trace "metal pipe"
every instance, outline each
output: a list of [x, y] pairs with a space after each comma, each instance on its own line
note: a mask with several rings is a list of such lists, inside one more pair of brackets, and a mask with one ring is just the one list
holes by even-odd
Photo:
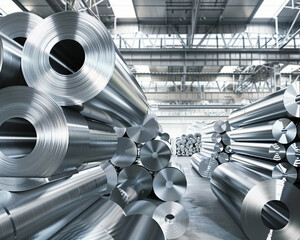
[[1, 206], [0, 229], [5, 230], [0, 232], [0, 239], [47, 239], [62, 228], [104, 194], [106, 190], [106, 177], [104, 172], [101, 167], [96, 167], [91, 169], [85, 170], [80, 173], [76, 174], [70, 178], [40, 187], [33, 190], [20, 193], [13, 193], [5, 191], [0, 191]]
[[153, 190], [156, 196], [160, 199], [164, 201], [176, 201], [180, 199], [186, 191], [187, 187], [187, 183], [186, 176], [185, 176], [183, 168], [178, 164], [173, 163], [169, 163], [167, 167], [164, 168], [157, 173], [156, 174], [153, 181]]
[[204, 142], [220, 143], [222, 139], [221, 138], [221, 134], [215, 132], [213, 133], [202, 135], [201, 141]]
[[171, 158], [171, 149], [168, 143], [161, 140], [152, 140], [143, 145], [140, 151], [140, 159], [142, 163], [148, 170], [153, 171], [158, 171], [167, 166]]
[[202, 128], [201, 132], [207, 134], [215, 132], [219, 133], [223, 133], [224, 132], [228, 129], [228, 124], [225, 122], [221, 120], [218, 120]]
[[[102, 121], [102, 116], [98, 117], [98, 112], [107, 114], [112, 117], [113, 124], [118, 127], [127, 127], [141, 124], [149, 108], [145, 96], [134, 77], [116, 48], [110, 34], [102, 23], [88, 14], [71, 11], [54, 14], [48, 17], [41, 22], [31, 33], [26, 42], [23, 50], [22, 65], [22, 69], [26, 82], [30, 86], [48, 94], [61, 106], [68, 106], [79, 105], [82, 115]], [[61, 69], [54, 64], [49, 62], [49, 56], [52, 51], [57, 49], [59, 54], [63, 56], [69, 55], [72, 60], [69, 64], [73, 66], [77, 71], [73, 74], [63, 71], [60, 74]]]
[[276, 142], [276, 141], [280, 143], [285, 144], [292, 142], [295, 138], [297, 134], [297, 130], [296, 126], [292, 120], [286, 118], [282, 118], [274, 121], [265, 122], [253, 125], [246, 126], [242, 128], [235, 129], [229, 133], [232, 140], [239, 142], [245, 142], [243, 141], [250, 142]]
[[[300, 230], [298, 227], [300, 223], [300, 209], [297, 204], [300, 200], [300, 192], [295, 186], [288, 182], [282, 180], [272, 179], [268, 179], [265, 175], [261, 175], [241, 167], [236, 163], [229, 162], [221, 165], [213, 172], [211, 180], [211, 187], [213, 192], [224, 207], [243, 230], [249, 239], [268, 239], [271, 231], [273, 239], [298, 239], [300, 235]], [[268, 220], [271, 215], [272, 219]]]
[[225, 153], [226, 152], [221, 152], [220, 154], [219, 152], [217, 159], [220, 164], [227, 162], [231, 161], [230, 160], [229, 154]]
[[260, 143], [240, 142], [233, 142], [230, 146], [234, 154], [235, 153], [242, 154], [250, 156], [262, 158], [274, 161], [279, 161], [283, 160], [286, 154], [286, 150], [284, 146], [282, 144], [278, 143]]
[[300, 118], [300, 103], [299, 99], [300, 89], [300, 82], [297, 80], [285, 89], [279, 91], [269, 95], [268, 96], [249, 105], [241, 108], [233, 112], [229, 115], [228, 120], [231, 126], [235, 127], [239, 127], [277, 119], [284, 117]]
[[300, 142], [294, 142], [288, 147], [286, 153], [286, 157], [289, 163], [294, 166], [297, 167], [299, 167], [300, 165]]
[[214, 151], [218, 153], [223, 151], [224, 149], [224, 147], [222, 143], [213, 143], [203, 142], [202, 144], [202, 148], [212, 151]]
[[194, 162], [195, 163], [191, 165], [194, 167], [194, 166], [198, 166], [196, 170], [196, 167], [195, 169], [199, 174], [201, 176], [205, 178], [210, 178], [212, 173], [219, 164], [218, 164], [217, 160], [209, 157], [207, 157], [201, 154], [201, 153], [202, 152], [193, 154], [190, 160], [190, 162]]
[[78, 167], [84, 163], [89, 162], [109, 160], [116, 151], [117, 143], [117, 137], [113, 129], [110, 127], [85, 118], [78, 113], [67, 109], [63, 109], [59, 106], [47, 95], [34, 89], [23, 86], [15, 86], [0, 90], [0, 154], [0, 177], [50, 177], [68, 172], [76, 171]]
[[267, 175], [274, 179], [278, 179], [287, 181], [293, 183], [295, 183], [297, 179], [297, 171], [295, 167], [294, 167], [290, 164], [286, 162], [278, 163], [274, 162], [270, 162], [262, 159], [252, 157], [236, 154], [232, 154], [230, 158], [230, 161], [241, 163], [241, 166], [244, 167], [252, 169]]

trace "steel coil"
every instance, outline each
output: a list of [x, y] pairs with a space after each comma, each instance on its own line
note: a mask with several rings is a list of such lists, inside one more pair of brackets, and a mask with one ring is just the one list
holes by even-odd
[[286, 162], [279, 163], [271, 162], [264, 160], [252, 157], [236, 154], [232, 154], [230, 158], [231, 161], [241, 163], [241, 166], [244, 167], [249, 168], [267, 175], [271, 177], [271, 178], [283, 180], [293, 183], [295, 183], [297, 179], [297, 171], [295, 167], [294, 167], [290, 164]]
[[155, 176], [153, 182], [153, 189], [156, 196], [160, 199], [164, 201], [176, 201], [180, 199], [186, 191], [187, 187], [187, 181], [182, 167], [178, 164], [173, 163], [169, 163], [168, 166], [159, 171]]
[[300, 84], [298, 79], [285, 89], [281, 90], [270, 95], [247, 106], [241, 108], [233, 112], [229, 115], [228, 120], [231, 126], [235, 127], [239, 127], [247, 125], [254, 124], [267, 121], [274, 120], [284, 117], [293, 117], [300, 118], [300, 105], [298, 105], [300, 90]]
[[274, 179], [269, 180], [265, 177], [254, 172], [240, 167], [235, 163], [224, 163], [217, 168], [214, 172], [211, 179], [211, 187], [213, 192], [225, 208], [244, 231], [250, 240], [263, 239], [275, 239], [279, 240], [286, 239], [299, 239], [300, 235], [300, 209], [298, 206], [300, 199], [300, 191], [293, 185], [286, 181]]
[[233, 152], [235, 153], [262, 158], [274, 161], [280, 161], [284, 159], [286, 155], [286, 150], [284, 146], [282, 144], [278, 143], [261, 143], [241, 142], [233, 142], [230, 146]]
[[158, 224], [159, 224], [163, 231], [166, 239], [174, 239], [179, 237], [183, 235], [187, 230], [189, 223], [189, 217], [188, 213], [184, 207], [180, 204], [176, 202], [164, 202], [159, 205], [156, 209], [153, 215], [153, 217]]
[[200, 177], [201, 176], [205, 178], [210, 178], [212, 173], [219, 164], [218, 164], [217, 160], [210, 157], [207, 157], [202, 154], [201, 153], [196, 153], [192, 155], [191, 160], [192, 161], [194, 161], [198, 167], [199, 168], [195, 170], [199, 173]]
[[140, 151], [140, 159], [143, 165], [148, 169], [152, 171], [158, 171], [167, 166], [171, 158], [171, 149], [168, 143], [165, 142], [160, 140], [152, 140], [143, 145]]
[[[102, 118], [103, 112], [112, 117], [114, 125], [120, 127], [127, 127], [141, 123], [145, 115], [148, 111], [148, 107], [145, 96], [135, 79], [117, 50], [109, 33], [103, 24], [95, 18], [87, 14], [73, 11], [68, 11], [52, 15], [43, 20], [30, 34], [24, 46], [22, 60], [22, 69], [26, 82], [30, 86], [48, 94], [61, 106], [67, 106], [80, 105], [79, 109], [83, 115], [100, 121], [107, 120]], [[52, 54], [66, 64], [73, 71], [68, 71], [49, 59]]]
[[222, 139], [221, 136], [221, 134], [215, 132], [213, 133], [202, 135], [201, 141], [204, 142], [220, 143]]
[[224, 147], [222, 143], [215, 143], [203, 142], [202, 144], [202, 148], [206, 149], [207, 150], [214, 151], [218, 153], [222, 152], [224, 149]]
[[268, 122], [264, 122], [259, 124], [251, 125], [241, 128], [236, 129], [230, 132], [230, 138], [235, 141], [258, 142], [276, 142], [276, 141], [280, 143], [285, 144], [292, 142], [295, 138], [297, 134], [297, 130], [296, 126], [292, 120], [286, 118], [282, 118], [277, 120]]
[[143, 143], [151, 140], [156, 138], [158, 136], [159, 132], [159, 125], [157, 119], [157, 117], [153, 114], [146, 114], [145, 117], [140, 125], [132, 126], [127, 128], [126, 131], [127, 134], [130, 139], [137, 143]]
[[110, 160], [115, 166], [123, 168], [132, 165], [135, 161], [137, 157], [137, 148], [134, 142], [130, 139], [126, 137], [119, 137], [118, 140], [117, 148], [116, 152]]
[[117, 141], [116, 135], [112, 128], [84, 118], [79, 113], [64, 109], [60, 107], [47, 95], [31, 88], [23, 86], [7, 87], [0, 90], [0, 131], [1, 135], [0, 148], [0, 177], [47, 177], [74, 170], [83, 163], [110, 159], [116, 151]]
[[146, 215], [150, 217], [152, 217], [156, 208], [156, 206], [151, 202], [144, 200], [140, 200], [131, 203], [124, 207], [124, 211], [127, 216], [139, 214], [142, 215]]
[[[67, 180], [63, 180], [37, 188], [33, 190], [20, 193], [13, 193], [5, 191], [0, 191], [1, 214], [0, 228], [5, 230], [0, 232], [0, 239], [47, 239], [62, 228], [87, 208], [106, 192], [106, 177], [104, 171], [99, 167], [90, 169], [85, 170], [78, 174], [76, 174]], [[7, 226], [8, 222], [13, 227]]]
[[292, 143], [288, 148], [286, 152], [286, 157], [289, 163], [292, 165], [296, 167], [300, 167], [300, 142], [294, 142], [296, 143]]

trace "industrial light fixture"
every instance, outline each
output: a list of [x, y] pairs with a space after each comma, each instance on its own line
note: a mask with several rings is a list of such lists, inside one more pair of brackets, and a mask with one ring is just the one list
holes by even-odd
[[283, 8], [289, 1], [290, 0], [275, 0], [277, 1], [271, 0], [264, 0], [254, 16], [254, 18], [273, 18], [277, 16]]
[[11, 0], [1, 0], [0, 7], [0, 11], [1, 15], [5, 15], [16, 12], [22, 12], [22, 10]]
[[136, 18], [136, 14], [134, 8], [132, 0], [109, 0], [111, 6], [113, 11], [116, 18]]

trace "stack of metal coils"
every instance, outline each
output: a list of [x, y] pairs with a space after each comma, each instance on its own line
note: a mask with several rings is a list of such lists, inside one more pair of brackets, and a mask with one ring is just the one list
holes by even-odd
[[191, 156], [195, 153], [200, 152], [201, 144], [201, 134], [199, 133], [195, 133], [193, 134], [183, 134], [181, 137], [177, 137], [176, 140], [176, 155], [179, 156]]
[[249, 239], [300, 239], [300, 217], [298, 205], [300, 198], [300, 191], [297, 187], [298, 169], [297, 161], [299, 156], [298, 150], [300, 107], [299, 103], [300, 89], [300, 82], [296, 81], [288, 87], [231, 113], [228, 118], [230, 125], [234, 128], [230, 133], [231, 143], [230, 148], [232, 152], [230, 162], [217, 167], [212, 175], [211, 182], [212, 189], [216, 196], [243, 230]]
[[200, 152], [193, 155], [190, 160], [191, 166], [198, 172], [200, 176], [206, 178], [210, 178], [213, 171], [218, 165], [229, 161], [230, 154], [230, 150], [228, 147], [231, 141], [229, 137], [229, 133], [231, 129], [228, 121], [219, 120], [209, 124], [202, 128], [201, 135], [202, 135]]
[[[48, 239], [57, 235], [58, 239], [99, 239], [166, 239], [164, 227], [155, 217], [133, 215], [116, 222], [116, 229], [108, 222], [116, 216], [124, 215], [112, 201], [100, 198], [108, 194], [112, 200], [115, 192], [120, 193], [123, 206], [146, 197], [151, 193], [153, 182], [153, 174], [158, 175], [160, 170], [175, 169], [182, 173], [179, 167], [169, 166], [170, 150], [166, 142], [168, 135], [160, 130], [155, 116], [148, 113], [149, 107], [145, 95], [115, 46], [110, 34], [101, 22], [86, 13], [72, 12], [64, 12], [52, 15], [44, 19], [34, 14], [21, 12], [0, 18], [0, 92], [0, 215], [0, 239]], [[181, 175], [177, 173], [177, 179], [170, 178], [164, 188], [174, 197], [184, 193], [186, 185], [176, 182]], [[76, 233], [73, 228], [65, 235], [64, 229], [86, 217], [96, 225], [79, 229]], [[138, 163], [138, 149], [135, 143], [144, 143], [142, 151], [144, 158]], [[109, 211], [113, 210], [106, 216], [101, 214], [90, 217], [92, 213]], [[173, 194], [172, 190], [178, 184], [182, 189]], [[136, 234], [138, 229], [143, 229], [142, 233]], [[154, 160], [147, 161], [150, 155]], [[126, 229], [126, 236], [121, 229]], [[164, 196], [165, 192], [157, 194]], [[155, 139], [159, 135], [161, 139]]]

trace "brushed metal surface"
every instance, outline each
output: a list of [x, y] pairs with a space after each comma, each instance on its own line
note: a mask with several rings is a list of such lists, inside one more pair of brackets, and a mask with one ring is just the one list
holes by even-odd
[[117, 149], [110, 161], [116, 166], [122, 168], [127, 167], [134, 163], [137, 158], [137, 148], [135, 143], [130, 139], [126, 137], [119, 137], [118, 140]]

